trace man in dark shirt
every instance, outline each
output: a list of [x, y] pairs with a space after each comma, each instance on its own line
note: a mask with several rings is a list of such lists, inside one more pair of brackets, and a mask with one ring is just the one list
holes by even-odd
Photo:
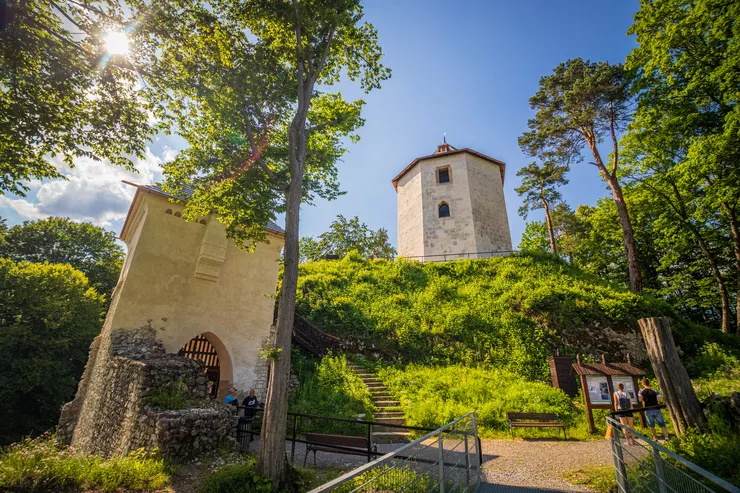
[[248, 395], [243, 399], [242, 405], [245, 409], [245, 417], [254, 418], [255, 414], [259, 407], [259, 403], [255, 395], [255, 392], [253, 388], [251, 388]]
[[[658, 406], [662, 398], [660, 394], [650, 387], [648, 378], [643, 378], [642, 381], [643, 388], [638, 393], [638, 397], [645, 407]], [[659, 409], [645, 410], [645, 414], [654, 440], [657, 440], [655, 426], [656, 420], [661, 429], [665, 440], [668, 441], [668, 433], [661, 410]]]

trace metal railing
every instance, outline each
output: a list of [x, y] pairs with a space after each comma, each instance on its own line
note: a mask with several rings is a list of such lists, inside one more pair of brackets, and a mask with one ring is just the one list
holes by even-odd
[[[357, 456], [358, 448], [312, 441], [305, 438], [307, 433], [319, 433], [366, 438], [365, 454], [368, 462], [383, 454], [377, 452], [377, 443], [374, 439], [374, 431], [390, 432], [397, 431], [421, 433], [427, 433], [434, 430], [429, 428], [388, 423], [384, 422], [316, 415], [303, 413], [288, 412], [286, 442], [290, 442], [290, 462], [295, 464], [296, 450], [296, 444], [317, 445], [325, 449], [331, 449], [338, 453], [352, 452]], [[237, 406], [237, 413], [239, 417], [237, 429], [237, 440], [244, 451], [250, 451], [252, 439], [260, 436], [263, 408], [251, 408], [250, 417], [242, 416], [242, 412], [248, 409], [242, 406]], [[384, 439], [382, 443], [387, 443]]]
[[455, 253], [451, 253], [417, 256], [397, 256], [396, 259], [413, 260], [417, 260], [423, 262], [442, 262], [461, 259], [479, 259], [496, 257], [507, 256], [517, 252], [516, 250], [506, 250], [504, 251], [467, 252]]
[[[617, 484], [619, 493], [712, 493], [719, 492], [740, 493], [740, 489], [694, 464], [632, 429], [623, 425], [611, 417], [607, 417], [607, 425], [612, 427], [614, 432], [611, 439], [611, 448]], [[636, 445], [625, 445], [625, 432], [631, 434], [635, 439]]]
[[308, 493], [321, 493], [331, 491], [339, 493], [373, 492], [414, 493], [473, 493], [480, 483], [480, 442], [478, 437], [475, 412], [471, 412], [377, 459], [351, 471], [313, 490]]

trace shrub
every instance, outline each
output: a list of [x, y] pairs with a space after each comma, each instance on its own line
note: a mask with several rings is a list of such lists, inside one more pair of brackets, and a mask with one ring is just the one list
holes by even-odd
[[164, 460], [151, 453], [141, 450], [133, 453], [126, 457], [108, 459], [76, 453], [65, 447], [56, 444], [53, 436], [45, 435], [36, 439], [28, 439], [8, 447], [0, 455], [0, 491], [21, 492], [76, 491], [90, 489], [105, 491], [130, 490], [135, 491], [160, 489], [169, 484], [169, 469]]
[[254, 462], [251, 461], [247, 463], [227, 465], [221, 468], [213, 474], [207, 477], [199, 489], [197, 493], [240, 493], [244, 492], [257, 493], [271, 493], [271, 484], [269, 480], [257, 475], [255, 471]]
[[358, 490], [367, 491], [373, 491], [415, 493], [427, 493], [436, 489], [436, 479], [432, 474], [437, 473], [435, 468], [433, 472], [428, 470], [421, 474], [409, 466], [384, 465], [369, 470], [357, 476], [334, 490], [338, 493], [350, 493]]
[[379, 370], [379, 376], [399, 399], [409, 425], [436, 428], [472, 410], [477, 410], [477, 421], [481, 432], [502, 431], [507, 430], [506, 412], [553, 412], [568, 425], [574, 424], [578, 413], [568, 396], [560, 390], [538, 382], [530, 382], [510, 372], [458, 366], [440, 367], [429, 367], [410, 365], [404, 369], [388, 368]]
[[61, 406], [72, 398], [87, 359], [89, 345], [100, 329], [104, 300], [88, 284], [86, 277], [79, 271], [67, 265], [36, 264], [24, 262], [15, 263], [7, 259], [0, 259], [0, 403], [0, 444], [8, 444], [26, 435], [42, 433], [56, 424]]
[[[292, 356], [292, 368], [299, 381], [298, 389], [290, 397], [290, 412], [355, 419], [359, 415], [365, 414], [365, 420], [371, 420], [373, 407], [369, 390], [349, 366], [346, 356], [329, 354], [320, 359], [311, 358], [294, 348]], [[311, 431], [352, 435], [363, 434], [367, 429], [363, 426], [355, 425], [351, 423], [331, 422], [324, 420], [315, 420], [301, 417], [299, 431]]]

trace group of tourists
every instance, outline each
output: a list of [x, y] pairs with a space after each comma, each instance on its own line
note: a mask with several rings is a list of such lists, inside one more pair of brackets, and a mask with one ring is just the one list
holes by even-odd
[[[648, 409], [644, 412], [654, 440], [658, 440], [655, 429], [656, 422], [660, 426], [665, 442], [669, 438], [668, 433], [662, 413], [660, 409], [654, 409], [659, 405], [662, 400], [662, 396], [656, 391], [650, 387], [650, 381], [646, 378], [642, 378], [642, 384], [643, 388], [638, 392], [638, 398], [645, 408], [654, 408]], [[634, 408], [632, 397], [624, 390], [624, 384], [620, 382], [617, 386], [618, 390], [613, 393], [613, 403], [618, 415], [620, 422], [627, 427], [634, 428]], [[634, 438], [625, 428], [624, 433], [628, 445], [636, 445]]]
[[[260, 408], [260, 404], [255, 394], [254, 388], [251, 388], [247, 396], [242, 401], [241, 407], [244, 407], [244, 417], [253, 419], [256, 413]], [[224, 403], [234, 408], [238, 412], [239, 405], [238, 398], [238, 391], [235, 387], [231, 387], [224, 399]]]

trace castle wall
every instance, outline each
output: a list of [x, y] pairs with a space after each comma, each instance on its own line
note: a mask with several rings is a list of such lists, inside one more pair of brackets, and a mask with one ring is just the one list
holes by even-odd
[[[167, 353], [151, 327], [145, 327], [137, 330], [112, 330], [99, 336], [93, 346], [91, 359], [75, 400], [65, 406], [62, 411], [57, 436], [60, 442], [71, 445], [81, 452], [105, 456], [124, 456], [140, 448], [159, 449], [164, 457], [177, 460], [184, 459], [217, 449], [223, 443], [235, 438], [237, 419], [224, 404], [207, 400], [206, 383], [202, 362]], [[155, 393], [163, 391], [172, 392], [176, 387], [192, 404], [185, 409], [168, 410], [155, 407], [149, 400]]]
[[466, 155], [467, 167], [472, 205], [476, 248], [477, 252], [506, 251], [511, 251], [512, 247], [511, 237], [500, 169], [498, 166], [472, 155]]
[[259, 349], [268, 338], [274, 310], [274, 297], [279, 267], [279, 256], [283, 243], [281, 235], [269, 234], [265, 241], [257, 244], [253, 252], [245, 252], [226, 239], [225, 228], [213, 213], [201, 222], [189, 222], [176, 216], [184, 207], [155, 194], [144, 194], [138, 207], [139, 224], [134, 224], [134, 234], [128, 242], [130, 253], [123, 273], [119, 300], [110, 322], [111, 327], [133, 329], [151, 323], [167, 352], [176, 352], [192, 338], [205, 333], [219, 353], [222, 378], [220, 389], [225, 391], [231, 383], [241, 390], [247, 390], [251, 387], [264, 391], [256, 386], [265, 378], [260, 373]]

